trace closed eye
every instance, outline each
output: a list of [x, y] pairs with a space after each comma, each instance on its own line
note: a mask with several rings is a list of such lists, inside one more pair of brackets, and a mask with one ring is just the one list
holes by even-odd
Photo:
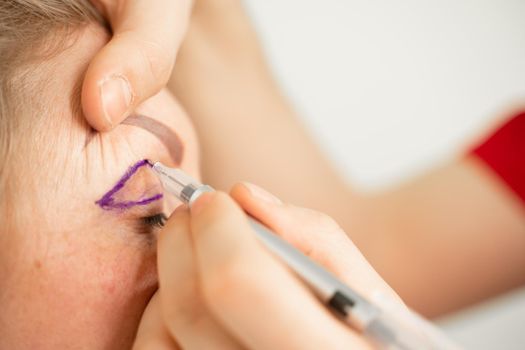
[[164, 225], [167, 219], [166, 215], [164, 213], [160, 213], [155, 215], [144, 217], [141, 219], [143, 224], [147, 227], [152, 228], [162, 228]]

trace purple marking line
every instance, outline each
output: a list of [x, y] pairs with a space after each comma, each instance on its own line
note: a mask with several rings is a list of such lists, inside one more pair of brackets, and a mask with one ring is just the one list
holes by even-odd
[[139, 201], [130, 201], [111, 203], [109, 205], [105, 206], [100, 205], [104, 209], [108, 210], [115, 209], [119, 209], [123, 210], [128, 209], [135, 206], [139, 206], [146, 205], [152, 202], [160, 199], [163, 198], [163, 194], [159, 193], [159, 194], [153, 196]]
[[148, 160], [145, 159], [138, 162], [129, 168], [112, 189], [102, 196], [103, 197], [95, 202], [98, 205], [103, 209], [107, 210], [116, 209], [128, 209], [134, 206], [146, 205], [152, 202], [163, 198], [163, 194], [161, 193], [154, 195], [154, 196], [137, 201], [133, 201], [115, 202], [113, 195], [122, 189], [126, 183], [141, 167], [146, 166], [152, 166]]

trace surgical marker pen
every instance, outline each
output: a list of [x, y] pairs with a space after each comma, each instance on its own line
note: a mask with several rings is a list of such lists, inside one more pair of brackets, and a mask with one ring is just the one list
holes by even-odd
[[[267, 227], [247, 214], [249, 222], [257, 236], [267, 248], [296, 273], [311, 289], [326, 306], [331, 309], [345, 322], [368, 337], [375, 344], [381, 349], [404, 350], [439, 349], [459, 349], [448, 340], [441, 332], [427, 321], [407, 309], [399, 308], [395, 310], [387, 310], [372, 303], [360, 295], [332, 274], [274, 233]], [[153, 170], [158, 176], [165, 190], [173, 195], [190, 207], [202, 193], [215, 191], [212, 187], [200, 183], [179, 169], [170, 168], [158, 162], [153, 164]]]

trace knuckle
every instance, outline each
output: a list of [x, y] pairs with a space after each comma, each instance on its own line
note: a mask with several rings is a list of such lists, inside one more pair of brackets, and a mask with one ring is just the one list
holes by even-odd
[[330, 216], [321, 212], [312, 209], [304, 208], [298, 208], [302, 213], [298, 217], [298, 219], [302, 224], [307, 223], [311, 227], [319, 228], [320, 229], [330, 231], [336, 231], [340, 230], [339, 224]]
[[170, 49], [161, 45], [161, 44], [154, 41], [144, 40], [139, 45], [140, 48], [139, 53], [143, 66], [147, 68], [147, 71], [152, 78], [154, 83], [164, 85], [168, 82], [172, 67], [170, 63], [172, 55]]
[[317, 214], [317, 221], [319, 225], [330, 229], [338, 229], [340, 228], [338, 224], [333, 218], [326, 214], [318, 212], [316, 212]]
[[313, 224], [312, 222], [311, 227], [315, 227], [318, 235], [322, 235], [326, 239], [331, 242], [339, 242], [342, 238], [346, 240], [348, 238], [347, 236], [339, 225], [333, 218], [326, 214], [318, 212], [315, 212], [316, 214], [312, 216]]
[[[158, 87], [166, 85], [169, 80], [170, 74], [175, 60], [176, 48], [170, 45], [164, 44], [154, 38], [142, 37], [138, 37], [136, 33], [132, 30], [125, 30], [115, 34], [112, 40], [116, 40], [120, 43], [124, 43], [128, 50], [133, 51], [132, 60], [132, 73], [137, 81], [145, 81], [146, 85], [141, 85], [146, 86]], [[148, 95], [149, 91], [137, 91], [137, 95]]]

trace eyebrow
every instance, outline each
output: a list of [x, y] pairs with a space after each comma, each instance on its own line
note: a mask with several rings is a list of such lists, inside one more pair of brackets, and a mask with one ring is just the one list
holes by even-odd
[[130, 125], [139, 127], [155, 135], [165, 146], [176, 165], [180, 165], [182, 161], [184, 148], [183, 144], [179, 136], [164, 124], [154, 119], [144, 115], [138, 114], [132, 114], [121, 123], [123, 124]]
[[151, 163], [145, 159], [136, 163], [129, 168], [126, 172], [118, 181], [115, 186], [98, 200], [95, 203], [105, 210], [119, 209], [121, 210], [128, 209], [135, 206], [143, 206], [163, 198], [163, 194], [161, 193], [136, 201], [115, 201], [114, 195], [118, 192], [124, 187], [126, 183], [139, 169], [145, 166], [151, 167]]

